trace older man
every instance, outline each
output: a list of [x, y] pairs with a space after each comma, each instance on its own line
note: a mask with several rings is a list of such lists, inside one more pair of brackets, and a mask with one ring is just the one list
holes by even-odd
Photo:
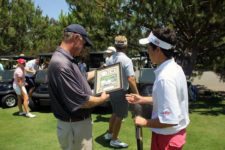
[[88, 37], [88, 35], [84, 28], [80, 25], [76, 24], [71, 24], [65, 28], [61, 45], [57, 48], [52, 57], [48, 69], [49, 89], [52, 105], [52, 110], [58, 122], [57, 126], [58, 138], [60, 145], [63, 150], [92, 150], [92, 133], [91, 112], [90, 108], [103, 103], [109, 98], [109, 95], [104, 92], [98, 97], [92, 96], [92, 93], [88, 83], [87, 79], [91, 79], [94, 77], [94, 72], [89, 72], [86, 79], [81, 73], [77, 64], [78, 63], [74, 58], [75, 56], [79, 56], [80, 53], [85, 46], [91, 46], [92, 44]]

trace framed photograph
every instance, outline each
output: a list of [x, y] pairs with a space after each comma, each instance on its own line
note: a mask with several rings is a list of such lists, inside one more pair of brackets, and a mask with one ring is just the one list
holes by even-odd
[[95, 78], [94, 91], [95, 95], [99, 95], [100, 94], [104, 91], [108, 93], [119, 90], [123, 89], [122, 76], [121, 66], [120, 63], [118, 63], [102, 68], [96, 70]]

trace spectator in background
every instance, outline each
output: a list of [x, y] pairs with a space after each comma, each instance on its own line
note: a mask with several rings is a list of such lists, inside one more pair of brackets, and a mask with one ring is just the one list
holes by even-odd
[[116, 54], [116, 50], [115, 47], [111, 46], [110, 46], [104, 51], [105, 55], [105, 62], [106, 64], [108, 60], [115, 52]]
[[28, 88], [26, 89], [29, 89], [29, 97], [33, 96], [32, 95], [32, 93], [35, 87], [35, 79], [34, 81], [36, 73], [39, 69], [39, 62], [40, 62], [39, 58], [35, 58], [37, 59], [33, 59], [27, 62], [25, 68], [25, 73], [26, 81], [28, 85]]
[[106, 65], [110, 65], [118, 63], [120, 63], [122, 68], [123, 75], [122, 79], [123, 81], [123, 85], [124, 89], [123, 90], [114, 92], [110, 94], [110, 96], [113, 112], [109, 122], [109, 126], [108, 131], [104, 136], [105, 140], [110, 140], [110, 144], [112, 147], [119, 148], [123, 148], [128, 147], [128, 144], [123, 142], [118, 139], [118, 137], [122, 123], [122, 121], [126, 116], [127, 118], [128, 110], [128, 103], [125, 98], [125, 95], [130, 87], [132, 92], [138, 94], [138, 91], [136, 83], [134, 69], [133, 64], [131, 60], [125, 53], [128, 45], [127, 38], [124, 36], [119, 35], [115, 37], [115, 47], [117, 52], [114, 53], [107, 61]]
[[[29, 112], [28, 104], [28, 100], [29, 100], [25, 86], [25, 73], [24, 69], [26, 62], [27, 61], [21, 58], [17, 60], [18, 64], [17, 67], [14, 72], [14, 78], [13, 87], [17, 95], [18, 101], [19, 114], [20, 116], [25, 115], [25, 116], [30, 118], [37, 117]], [[25, 112], [23, 112], [22, 105], [23, 103]]]
[[85, 59], [82, 57], [81, 56], [79, 63], [78, 61], [78, 66], [80, 70], [84, 77], [85, 76], [86, 77], [87, 70], [87, 66], [85, 62]]

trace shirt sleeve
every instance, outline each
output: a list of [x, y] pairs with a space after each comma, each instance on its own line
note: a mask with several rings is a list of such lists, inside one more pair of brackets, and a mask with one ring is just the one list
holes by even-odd
[[109, 58], [105, 60], [105, 63], [107, 66], [111, 64], [110, 62], [110, 58]]
[[71, 113], [75, 111], [81, 107], [85, 102], [89, 100], [90, 95], [84, 92], [82, 86], [82, 81], [75, 75], [70, 71], [72, 70], [61, 70], [59, 75], [58, 77], [58, 81], [57, 86], [59, 89], [60, 98], [64, 104], [68, 109]]
[[31, 67], [33, 66], [31, 62], [30, 61], [26, 63], [25, 67], [29, 69], [29, 68], [33, 68]]
[[157, 91], [158, 113], [158, 117], [160, 121], [160, 123], [173, 124], [178, 124], [180, 120], [179, 119], [181, 112], [179, 105], [179, 101], [177, 96], [177, 92], [176, 88], [175, 83], [169, 80], [161, 80], [157, 82]]
[[133, 64], [131, 60], [127, 63], [126, 63], [124, 67], [125, 71], [127, 77], [132, 76], [134, 76], [135, 75], [133, 67]]

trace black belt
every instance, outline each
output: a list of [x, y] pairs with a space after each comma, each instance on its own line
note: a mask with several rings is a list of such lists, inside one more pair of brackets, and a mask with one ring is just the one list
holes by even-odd
[[67, 118], [68, 119], [62, 118], [64, 119], [61, 118], [60, 120], [67, 122], [76, 122], [85, 120], [91, 117], [91, 115], [86, 115], [84, 116], [79, 116]]

